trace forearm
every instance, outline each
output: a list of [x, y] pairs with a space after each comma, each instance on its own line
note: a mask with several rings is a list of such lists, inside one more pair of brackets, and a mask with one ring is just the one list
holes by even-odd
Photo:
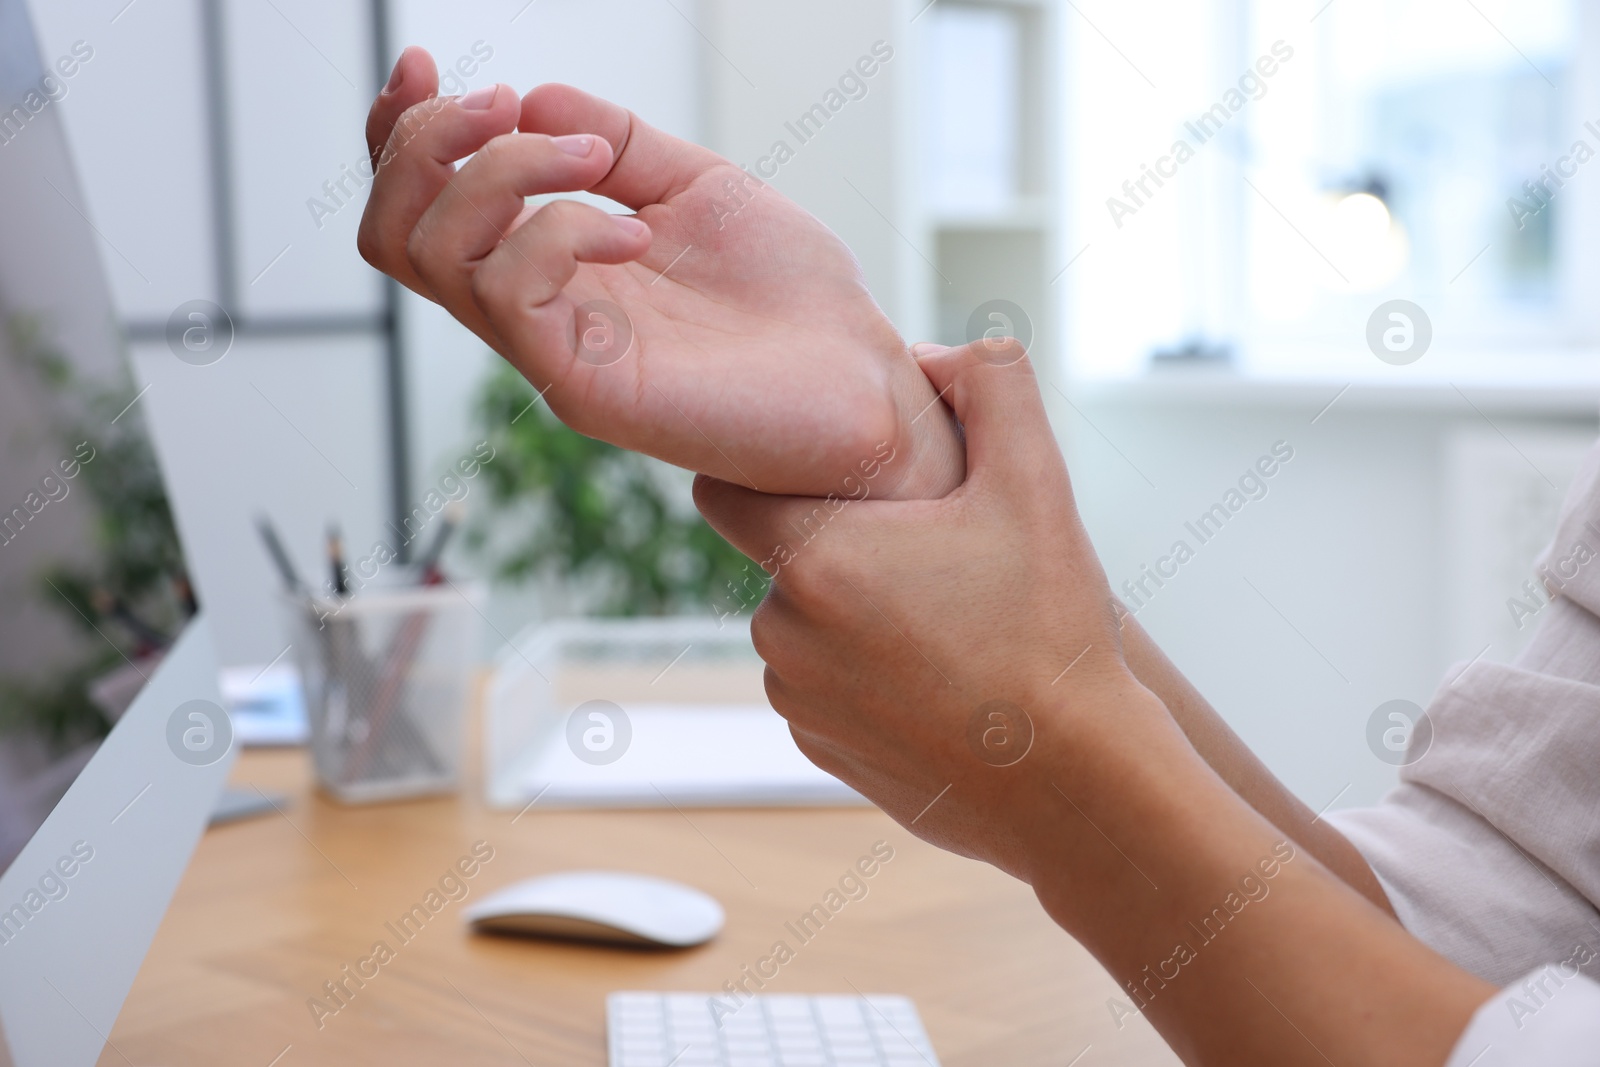
[[[1125, 658], [1135, 678], [1161, 700], [1194, 749], [1222, 781], [1266, 820], [1384, 912], [1394, 915], [1387, 897], [1363, 856], [1338, 832], [1287, 790], [1226, 724], [1220, 716], [1163, 653], [1130, 612], [1119, 610]], [[895, 403], [900, 416], [902, 446], [897, 446], [900, 469], [886, 496], [902, 499], [943, 496], [961, 483], [965, 473], [965, 451], [949, 409], [937, 400], [933, 387], [908, 358], [909, 375], [900, 375], [894, 382]]]
[[1316, 858], [1322, 865], [1388, 915], [1394, 914], [1387, 896], [1364, 858], [1343, 836], [1284, 787], [1162, 651], [1130, 612], [1121, 616], [1125, 660], [1137, 679], [1160, 699], [1197, 754], [1234, 793], [1286, 837]]
[[[968, 347], [920, 357], [919, 366], [961, 419], [971, 464], [960, 491], [910, 505], [875, 500], [838, 512], [829, 531], [787, 561], [752, 624], [752, 641], [767, 664], [766, 693], [807, 758], [853, 786], [926, 841], [994, 864], [1031, 884], [1052, 917], [1094, 953], [1183, 1057], [1195, 1064], [1442, 1064], [1472, 1013], [1494, 990], [1440, 959], [1236, 796], [1196, 752], [1165, 705], [1128, 670], [1104, 577], [1072, 502], [1069, 481], [1030, 367], [1013, 345], [1008, 363]], [[814, 504], [702, 478], [695, 500], [716, 529], [752, 556], [789, 544]]]
[[1039, 737], [1041, 763], [1030, 786], [1042, 816], [1030, 841], [1038, 860], [1029, 878], [1050, 915], [1094, 953], [1123, 987], [1125, 1010], [1141, 1010], [1188, 1064], [1442, 1064], [1476, 1007], [1493, 993], [1492, 987], [1456, 969], [1412, 938], [1232, 793], [1177, 733], [1160, 702], [1133, 684], [1092, 701], [1117, 707], [1085, 707], [1082, 697]]

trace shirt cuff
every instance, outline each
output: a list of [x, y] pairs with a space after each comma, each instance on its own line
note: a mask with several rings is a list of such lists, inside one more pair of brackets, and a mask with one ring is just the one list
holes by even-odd
[[1444, 1067], [1597, 1067], [1600, 1063], [1600, 985], [1564, 965], [1547, 965], [1504, 989], [1478, 1008]]

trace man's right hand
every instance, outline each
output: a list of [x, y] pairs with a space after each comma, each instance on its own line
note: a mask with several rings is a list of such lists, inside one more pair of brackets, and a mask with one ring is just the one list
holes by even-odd
[[[367, 140], [377, 170], [358, 240], [367, 261], [448, 310], [523, 372], [563, 421], [581, 432], [720, 479], [771, 492], [825, 496], [892, 448], [896, 456], [873, 486], [874, 496], [939, 496], [961, 482], [964, 461], [949, 418], [892, 325], [874, 302], [848, 249], [821, 223], [777, 192], [708, 150], [663, 134], [622, 108], [563, 85], [543, 85], [521, 99], [507, 86], [484, 87], [454, 99], [437, 99], [438, 73], [426, 51], [407, 49], [368, 117]], [[637, 216], [616, 216], [567, 200], [529, 208], [529, 195], [588, 189], [636, 210]]]

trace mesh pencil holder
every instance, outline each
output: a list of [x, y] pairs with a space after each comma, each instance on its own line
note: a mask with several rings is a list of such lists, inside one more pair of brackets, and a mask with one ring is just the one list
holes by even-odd
[[472, 690], [480, 592], [473, 587], [425, 586], [369, 587], [351, 598], [285, 598], [294, 653], [301, 674], [310, 726], [313, 763], [319, 787], [343, 803], [365, 803], [452, 791], [459, 786], [464, 723]]

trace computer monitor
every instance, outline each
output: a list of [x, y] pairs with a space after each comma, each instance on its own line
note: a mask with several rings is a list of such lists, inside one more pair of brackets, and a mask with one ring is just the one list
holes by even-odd
[[117, 322], [101, 257], [106, 251], [86, 207], [62, 123], [65, 72], [42, 59], [25, 0], [0, 0], [0, 872], [0, 1065], [71, 1067], [95, 1064], [226, 775], [233, 747], [210, 641], [187, 577], [184, 556]]

